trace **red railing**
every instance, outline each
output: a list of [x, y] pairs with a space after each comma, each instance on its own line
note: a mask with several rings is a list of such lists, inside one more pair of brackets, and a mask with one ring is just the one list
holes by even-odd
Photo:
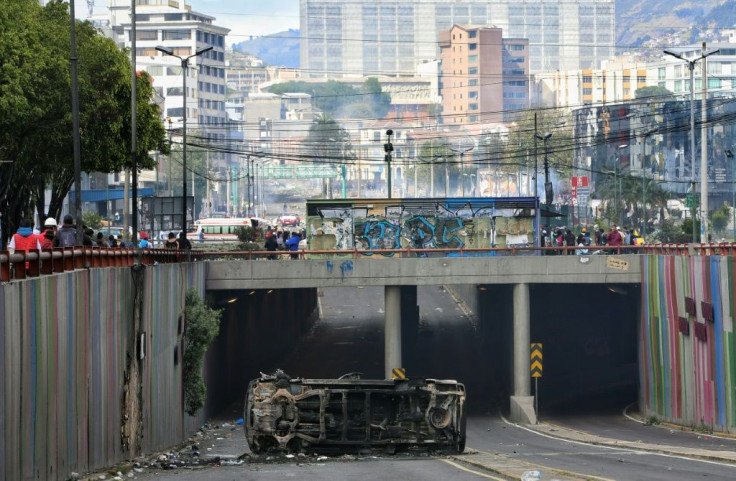
[[189, 254], [184, 251], [161, 249], [109, 248], [91, 247], [85, 246], [48, 249], [27, 252], [19, 251], [12, 254], [8, 251], [0, 251], [0, 281], [5, 282], [15, 279], [22, 279], [87, 268], [112, 267], [120, 267], [131, 266], [137, 263], [147, 264], [179, 262], [189, 260]]
[[[18, 252], [0, 251], [0, 281], [5, 282], [87, 268], [132, 266], [137, 263], [149, 265], [156, 263], [170, 263], [235, 258], [248, 260], [267, 259], [272, 256], [278, 259], [288, 259], [294, 254], [299, 259], [307, 259], [313, 256], [332, 257], [370, 258], [375, 256], [406, 258], [437, 257], [432, 254], [448, 257], [498, 256], [575, 255], [581, 247], [516, 247], [436, 249], [419, 249], [335, 250], [264, 251], [207, 251], [193, 250], [189, 252], [164, 249], [107, 248], [85, 246], [49, 249], [40, 251]], [[719, 243], [715, 244], [654, 244], [635, 246], [587, 246], [587, 255], [655, 254], [672, 255], [736, 255], [736, 243]]]

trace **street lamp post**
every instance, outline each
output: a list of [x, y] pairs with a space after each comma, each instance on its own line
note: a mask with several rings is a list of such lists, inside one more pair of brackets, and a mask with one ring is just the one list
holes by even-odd
[[391, 142], [391, 137], [393, 134], [393, 130], [389, 129], [386, 132], [387, 138], [387, 142], [384, 146], [385, 156], [385, 161], [387, 164], [387, 185], [388, 193], [387, 198], [390, 199], [392, 198], [392, 179], [391, 164], [392, 158], [393, 146]]
[[643, 240], [645, 238], [648, 218], [646, 206], [646, 178], [646, 169], [645, 169], [647, 138], [658, 131], [658, 127], [653, 127], [643, 133], [644, 138], [643, 155], [641, 167], [642, 185], [642, 194], [643, 198], [642, 211], [643, 214], [642, 219], [642, 230], [641, 234]]
[[[701, 55], [693, 59], [687, 59], [680, 53], [670, 49], [665, 49], [664, 53], [684, 61], [688, 63], [690, 82], [690, 117], [691, 169], [691, 178], [693, 201], [691, 209], [691, 215], [693, 231], [693, 237], [692, 242], [696, 243], [695, 218], [695, 199], [696, 191], [695, 168], [695, 118], [694, 105], [695, 99], [694, 76], [694, 68], [696, 62], [718, 52], [720, 49], [706, 50], [704, 48]], [[701, 228], [701, 242], [707, 242], [707, 229], [702, 228], [707, 226], [707, 166], [703, 157], [701, 168], [701, 196], [705, 198], [700, 201], [704, 204], [705, 209], [701, 208], [701, 216], [704, 212], [701, 222], [705, 223]], [[701, 140], [705, 142], [706, 138]]]
[[461, 172], [460, 179], [462, 184], [461, 188], [462, 192], [462, 196], [465, 197], [465, 174], [464, 157], [465, 153], [470, 151], [474, 149], [475, 145], [474, 141], [470, 138], [466, 137], [460, 139], [456, 146], [448, 145], [449, 149], [454, 152], [459, 153], [460, 159]]
[[[732, 164], [731, 168], [732, 184], [732, 221], [733, 237], [735, 243], [736, 241], [736, 175], [734, 175], [734, 168]], [[734, 158], [734, 153], [731, 149], [727, 149], [725, 153], [731, 164]]]
[[183, 159], [182, 163], [183, 167], [182, 172], [183, 191], [182, 198], [182, 231], [186, 236], [187, 228], [187, 182], [186, 178], [187, 160], [187, 84], [187, 75], [189, 64], [189, 60], [194, 57], [201, 55], [213, 49], [212, 46], [207, 47], [196, 50], [195, 53], [187, 57], [182, 57], [175, 54], [173, 49], [168, 47], [158, 46], [154, 49], [166, 55], [178, 58], [181, 62], [183, 82], [183, 127], [182, 131], [183, 137]]
[[[542, 140], [545, 152], [544, 163], [545, 181], [544, 185], [545, 189], [545, 204], [548, 206], [552, 204], [553, 200], [553, 192], [552, 185], [549, 179], [549, 171], [548, 148], [547, 141], [551, 138], [552, 134], [550, 131], [544, 134], [535, 133], [535, 139]], [[535, 154], [535, 191], [537, 189], [536, 172], [537, 169], [536, 156]], [[536, 191], [535, 196], [537, 195]]]
[[617, 152], [617, 160], [615, 168], [617, 185], [616, 198], [617, 196], [616, 203], [617, 212], [619, 219], [619, 226], [622, 226], [624, 223], [624, 214], [622, 206], [622, 184], [620, 167], [621, 161], [621, 150], [628, 147], [628, 144], [618, 145]]

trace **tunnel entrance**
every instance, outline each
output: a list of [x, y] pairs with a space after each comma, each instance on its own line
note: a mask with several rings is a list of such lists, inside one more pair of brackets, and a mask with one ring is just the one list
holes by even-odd
[[[543, 344], [543, 375], [539, 380], [539, 415], [562, 413], [566, 411], [576, 412], [614, 408], [618, 409], [638, 399], [637, 328], [640, 309], [640, 285], [568, 284], [537, 284], [530, 286], [530, 342]], [[488, 362], [494, 366], [492, 375], [499, 381], [507, 396], [512, 394], [513, 322], [512, 286], [482, 286], [479, 308], [484, 340], [489, 347]]]
[[[384, 374], [384, 287], [342, 287], [313, 290], [292, 290], [218, 291], [213, 293], [215, 304], [224, 308], [223, 327], [208, 355], [208, 389], [213, 410], [242, 399], [248, 382], [261, 373], [282, 369], [293, 377], [337, 378], [347, 373], [360, 372], [364, 378], [381, 379]], [[539, 415], [562, 412], [603, 409], [606, 404], [619, 408], [637, 399], [638, 383], [637, 356], [637, 331], [640, 297], [638, 285], [538, 285], [530, 285], [531, 342], [542, 342], [544, 347], [544, 371], [539, 383]], [[506, 410], [513, 387], [513, 306], [511, 285], [458, 286], [406, 286], [402, 292], [402, 361], [408, 377], [458, 380], [466, 385], [468, 409], [471, 414], [495, 412], [496, 406]], [[462, 298], [474, 297], [475, 302], [463, 302]], [[287, 308], [298, 300], [302, 307]], [[317, 310], [322, 318], [316, 321]]]

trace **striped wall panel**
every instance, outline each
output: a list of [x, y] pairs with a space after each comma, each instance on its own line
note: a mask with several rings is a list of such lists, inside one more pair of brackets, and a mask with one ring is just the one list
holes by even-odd
[[[736, 258], [725, 256], [643, 256], [642, 311], [640, 327], [640, 404], [646, 413], [679, 424], [696, 427], [701, 425], [728, 432], [736, 432], [736, 343], [734, 337], [734, 306], [735, 298], [734, 277]], [[704, 307], [704, 303], [712, 308], [712, 320]], [[688, 305], [692, 302], [695, 309], [688, 313]], [[681, 326], [681, 317], [685, 325]]]
[[[111, 466], [129, 457], [122, 449], [121, 432], [126, 356], [133, 326], [133, 293], [135, 288], [129, 268], [105, 268], [78, 271], [3, 285], [0, 289], [0, 369], [3, 374], [0, 390], [0, 480], [67, 479], [72, 471], [82, 473]], [[189, 432], [183, 429], [180, 382], [172, 382], [172, 369], [167, 361], [173, 356], [173, 347], [176, 343], [176, 319], [183, 303], [185, 289], [193, 287], [204, 293], [205, 264], [164, 264], [146, 267], [142, 292], [144, 325], [149, 341], [148, 355], [143, 359], [143, 369], [151, 384], [144, 386], [143, 427], [144, 449], [162, 449], [182, 441]], [[160, 429], [159, 419], [169, 427]]]

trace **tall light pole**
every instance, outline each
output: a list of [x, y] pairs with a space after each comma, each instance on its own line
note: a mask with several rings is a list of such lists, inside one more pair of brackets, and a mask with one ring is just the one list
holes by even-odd
[[70, 55], [72, 112], [73, 146], [74, 172], [75, 196], [74, 215], [76, 222], [76, 241], [77, 245], [82, 245], [83, 237], [82, 203], [81, 200], [81, 146], [79, 120], [78, 68], [78, 62], [76, 44], [76, 22], [74, 2], [70, 1], [70, 16], [71, 20], [70, 31], [71, 46]]
[[465, 197], [465, 175], [464, 156], [466, 152], [473, 150], [475, 146], [475, 142], [471, 138], [465, 137], [460, 139], [454, 147], [452, 144], [447, 145], [449, 149], [456, 153], [459, 153], [460, 159], [461, 173], [460, 177], [462, 185], [462, 196]]
[[[695, 218], [695, 198], [696, 194], [695, 161], [695, 118], [694, 105], [695, 99], [694, 76], [694, 68], [696, 62], [718, 52], [720, 49], [707, 50], [703, 47], [702, 54], [698, 57], [691, 59], [686, 58], [680, 53], [670, 49], [665, 49], [664, 53], [684, 61], [688, 64], [690, 80], [690, 139], [691, 147], [690, 151], [691, 155], [691, 180], [693, 200], [691, 213], [693, 232], [693, 237], [692, 242], [696, 243]], [[701, 238], [701, 242], [707, 242], [707, 232], [704, 228], [707, 224], [707, 166], [703, 157], [701, 168], [701, 197], [705, 198], [700, 200], [704, 205], [706, 209], [701, 208], [701, 213], [705, 212], [705, 216], [701, 220]], [[706, 138], [701, 140], [705, 142]]]
[[646, 171], [645, 167], [647, 138], [658, 131], [658, 127], [653, 127], [643, 133], [644, 138], [643, 155], [641, 167], [642, 185], [642, 194], [643, 198], [642, 211], [643, 214], [642, 219], [642, 229], [641, 236], [643, 240], [646, 233], [647, 221], [648, 219], [646, 205], [646, 193], [647, 189], [646, 184]]
[[[732, 221], [733, 237], [735, 243], [736, 241], [736, 180], [736, 176], [734, 172], [734, 167], [735, 166], [731, 165], [732, 187]], [[727, 149], [725, 153], [727, 158], [732, 165], [735, 153], [731, 149]]]
[[[542, 135], [535, 132], [535, 139], [542, 140], [545, 152], [544, 162], [545, 182], [544, 186], [545, 188], [545, 204], [548, 206], [552, 204], [553, 200], [553, 190], [552, 185], [549, 179], [549, 171], [548, 148], [547, 141], [551, 138], [552, 134], [550, 131]], [[537, 187], [536, 174], [537, 165], [536, 162], [536, 154], [535, 157], [535, 191]]]
[[391, 137], [393, 134], [393, 130], [390, 129], [386, 131], [387, 138], [387, 142], [384, 146], [385, 156], [385, 161], [387, 164], [387, 183], [388, 193], [387, 198], [390, 199], [392, 198], [392, 179], [391, 164], [392, 158], [393, 146], [391, 142]]
[[213, 49], [214, 47], [210, 46], [196, 50], [194, 54], [184, 57], [174, 54], [174, 50], [168, 47], [158, 46], [154, 49], [166, 55], [172, 56], [178, 58], [181, 62], [183, 82], [183, 127], [182, 131], [183, 137], [183, 159], [182, 163], [183, 167], [182, 172], [183, 191], [182, 198], [182, 231], [186, 236], [187, 228], [187, 182], [186, 178], [187, 162], [187, 76], [189, 64], [189, 60], [194, 57], [201, 55]]
[[617, 160], [615, 168], [617, 185], [617, 197], [616, 204], [617, 208], [617, 212], [619, 219], [619, 226], [622, 226], [624, 222], [624, 214], [622, 206], [621, 208], [622, 200], [622, 192], [621, 184], [622, 184], [620, 167], [621, 161], [621, 150], [622, 150], [628, 147], [628, 144], [618, 145], [617, 152]]

